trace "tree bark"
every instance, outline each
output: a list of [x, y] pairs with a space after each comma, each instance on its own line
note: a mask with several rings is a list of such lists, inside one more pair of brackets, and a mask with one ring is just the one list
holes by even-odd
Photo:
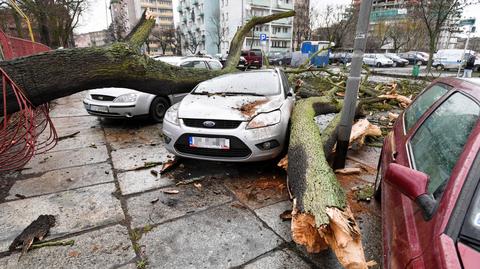
[[369, 264], [365, 260], [363, 248], [361, 242], [360, 230], [347, 203], [345, 192], [337, 180], [335, 174], [327, 162], [327, 157], [335, 145], [337, 128], [340, 120], [339, 113], [321, 134], [313, 118], [321, 114], [337, 112], [341, 110], [342, 103], [334, 99], [332, 94], [322, 97], [313, 97], [297, 102], [292, 117], [292, 123], [289, 148], [288, 153], [289, 163], [294, 165], [288, 165], [288, 174], [289, 188], [293, 199], [292, 222], [292, 237], [295, 242], [306, 246], [308, 252], [317, 253], [331, 246], [341, 264], [346, 268], [367, 268]]
[[[59, 49], [23, 58], [0, 62], [0, 66], [26, 94], [34, 106], [38, 105], [85, 90], [106, 87], [124, 87], [161, 96], [166, 96], [173, 93], [188, 92], [200, 82], [222, 74], [234, 71], [239, 59], [245, 35], [256, 25], [295, 15], [293, 10], [264, 17], [254, 17], [244, 26], [240, 28], [231, 44], [230, 54], [227, 62], [234, 63], [222, 70], [216, 71], [182, 68], [170, 65], [138, 53], [141, 46], [147, 39], [155, 23], [154, 19], [145, 13], [142, 18], [127, 37], [127, 42], [120, 42], [104, 47], [100, 47], [65, 49]], [[7, 91], [7, 114], [15, 113], [19, 109], [13, 92]], [[0, 101], [0, 116], [3, 116], [3, 105]]]

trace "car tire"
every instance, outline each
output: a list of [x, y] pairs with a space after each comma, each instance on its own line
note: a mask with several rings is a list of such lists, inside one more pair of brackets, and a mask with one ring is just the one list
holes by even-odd
[[376, 67], [380, 68], [381, 66], [382, 68], [382, 65], [379, 61], [376, 65]]
[[166, 98], [162, 97], [155, 97], [152, 102], [150, 106], [149, 113], [150, 118], [155, 122], [157, 123], [162, 122], [166, 112], [170, 105], [169, 101]]
[[423, 61], [420, 60], [416, 62], [418, 66], [419, 64], [420, 66], [423, 65]]
[[397, 62], [393, 62], [392, 67], [397, 67], [398, 66]]
[[440, 64], [441, 65], [437, 65], [436, 68], [436, 70], [440, 71], [444, 70], [444, 66]]

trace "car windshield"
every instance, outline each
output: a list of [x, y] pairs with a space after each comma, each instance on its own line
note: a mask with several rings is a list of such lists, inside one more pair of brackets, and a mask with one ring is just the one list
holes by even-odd
[[461, 241], [470, 246], [474, 248], [478, 251], [480, 251], [480, 186], [477, 186], [476, 190], [464, 220], [462, 228], [460, 234]]
[[278, 75], [277, 73], [260, 71], [261, 72], [247, 72], [220, 76], [200, 83], [191, 94], [216, 94], [239, 95], [249, 95], [268, 96], [280, 94], [280, 87]]

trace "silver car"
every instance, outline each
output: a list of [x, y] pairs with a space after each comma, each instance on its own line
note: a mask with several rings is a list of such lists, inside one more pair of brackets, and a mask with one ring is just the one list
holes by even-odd
[[[141, 92], [132, 89], [120, 88], [100, 88], [102, 89], [89, 90], [83, 102], [85, 108], [89, 114], [101, 117], [112, 118], [129, 118], [139, 116], [149, 116], [154, 122], [161, 122], [166, 111], [171, 105], [177, 103], [190, 91], [186, 89], [185, 93], [170, 95], [163, 97]], [[187, 68], [192, 68], [218, 70], [222, 68], [221, 64], [218, 60], [205, 57], [176, 57], [156, 57], [155, 60], [159, 60], [170, 64]]]
[[272, 70], [261, 70], [223, 75], [201, 83], [180, 102], [169, 108], [164, 118], [163, 131], [167, 150], [178, 156], [206, 160], [231, 161], [258, 161], [276, 158], [281, 152], [285, 145], [289, 122], [295, 99], [293, 92], [284, 73], [278, 69]]

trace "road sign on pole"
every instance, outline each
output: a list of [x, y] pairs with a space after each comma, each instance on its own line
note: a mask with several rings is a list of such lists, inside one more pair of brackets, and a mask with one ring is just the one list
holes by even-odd
[[265, 34], [260, 34], [260, 41], [267, 41], [267, 35]]
[[471, 19], [466, 19], [460, 20], [459, 25], [462, 26], [466, 26], [475, 25], [476, 19], [474, 18], [469, 18]]

